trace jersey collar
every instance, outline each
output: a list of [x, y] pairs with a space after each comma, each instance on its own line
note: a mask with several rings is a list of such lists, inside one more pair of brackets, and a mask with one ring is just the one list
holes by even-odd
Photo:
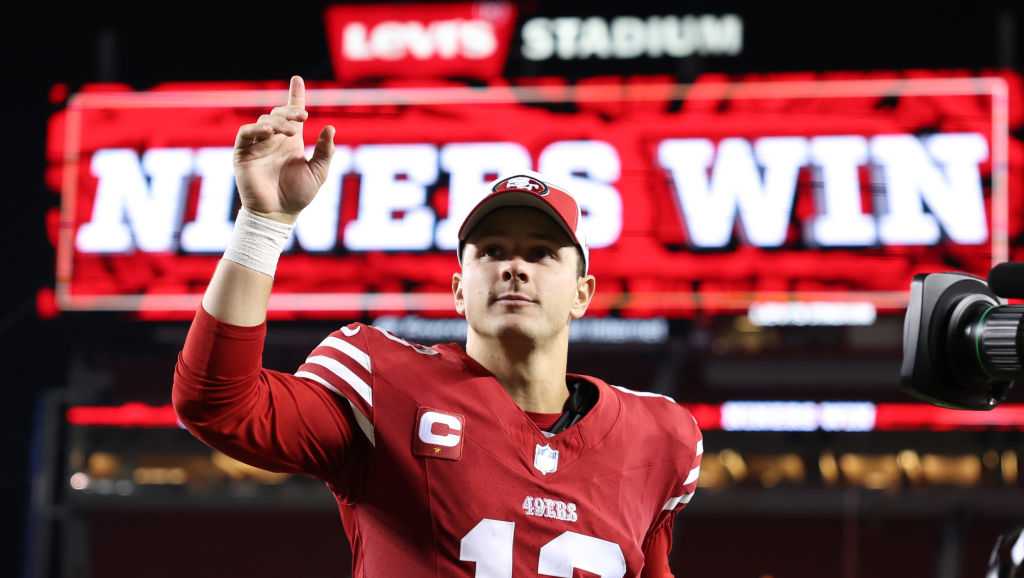
[[[498, 388], [494, 393], [498, 401], [493, 409], [500, 423], [510, 435], [542, 443], [549, 443], [553, 446], [560, 446], [570, 454], [575, 454], [584, 448], [599, 446], [610, 433], [621, 415], [621, 401], [612, 387], [599, 378], [582, 374], [568, 373], [565, 377], [567, 381], [582, 380], [590, 383], [598, 389], [598, 400], [591, 409], [580, 421], [553, 437], [546, 438], [530, 417], [518, 406], [493, 374], [470, 356], [460, 344], [449, 343], [446, 348], [452, 351], [467, 372], [480, 379], [480, 387]], [[563, 456], [563, 467], [568, 466], [568, 460]]]

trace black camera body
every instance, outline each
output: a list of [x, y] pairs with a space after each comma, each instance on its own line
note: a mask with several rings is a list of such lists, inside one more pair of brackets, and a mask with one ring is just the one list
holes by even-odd
[[1017, 298], [1024, 293], [1024, 264], [1007, 263], [996, 266], [990, 273], [988, 282], [978, 277], [960, 273], [919, 274], [914, 277], [903, 330], [903, 357], [901, 369], [901, 388], [913, 396], [933, 404], [956, 409], [991, 410], [1006, 398], [1015, 381], [1024, 375], [1021, 354], [1021, 346], [1024, 329], [1024, 305], [1005, 305], [1001, 298]]

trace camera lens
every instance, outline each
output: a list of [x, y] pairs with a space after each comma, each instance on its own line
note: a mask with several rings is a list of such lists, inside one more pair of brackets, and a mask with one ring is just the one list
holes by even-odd
[[1018, 375], [1022, 369], [1020, 350], [1022, 323], [1024, 319], [1024, 306], [1001, 306], [987, 309], [976, 325], [981, 331], [975, 338], [979, 361], [989, 376], [997, 378], [1012, 378]]
[[968, 275], [952, 273], [941, 273], [915, 276], [904, 327], [904, 359], [901, 371], [902, 386], [908, 393], [937, 405], [961, 409], [991, 410], [1005, 399], [1014, 381], [1020, 377], [1024, 368], [1021, 357], [1024, 326], [1024, 305], [1004, 305], [981, 279]]

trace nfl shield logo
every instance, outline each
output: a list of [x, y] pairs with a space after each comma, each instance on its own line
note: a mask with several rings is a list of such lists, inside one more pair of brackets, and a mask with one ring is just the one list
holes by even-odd
[[547, 444], [543, 445], [537, 444], [535, 450], [535, 454], [534, 465], [537, 470], [546, 475], [555, 472], [557, 469], [559, 452], [553, 449]]

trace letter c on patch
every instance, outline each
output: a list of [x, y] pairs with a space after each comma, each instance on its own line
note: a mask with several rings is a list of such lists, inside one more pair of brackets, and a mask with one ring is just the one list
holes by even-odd
[[454, 447], [458, 445], [461, 437], [458, 433], [449, 433], [445, 435], [439, 435], [432, 432], [434, 424], [443, 424], [447, 426], [451, 432], [461, 432], [462, 425], [459, 419], [453, 416], [433, 411], [428, 411], [422, 414], [419, 425], [418, 434], [421, 441], [428, 444], [438, 445], [444, 447]]

